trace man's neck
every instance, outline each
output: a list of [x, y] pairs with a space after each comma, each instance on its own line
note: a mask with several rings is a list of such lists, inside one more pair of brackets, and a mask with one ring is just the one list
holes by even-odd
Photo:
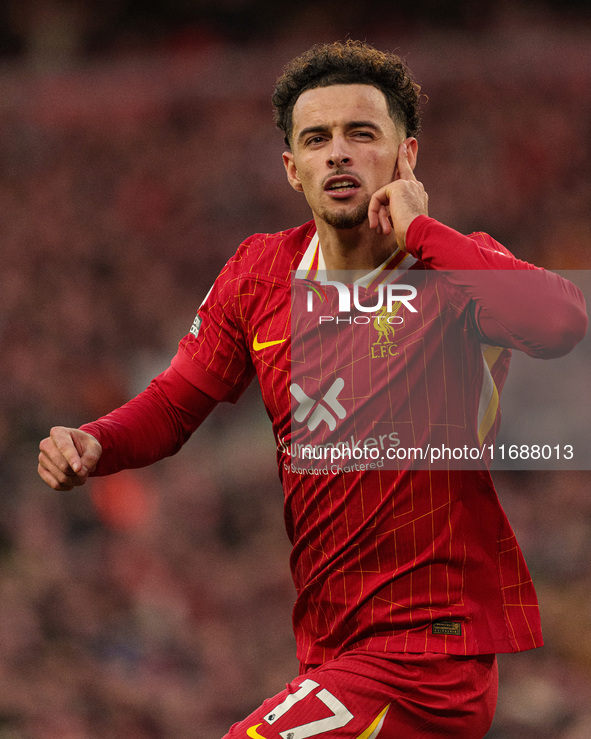
[[367, 221], [357, 227], [349, 229], [336, 229], [317, 218], [316, 223], [321, 248], [327, 272], [339, 272], [343, 270], [365, 273], [373, 270], [385, 261], [397, 248], [393, 234], [386, 237], [369, 228]]

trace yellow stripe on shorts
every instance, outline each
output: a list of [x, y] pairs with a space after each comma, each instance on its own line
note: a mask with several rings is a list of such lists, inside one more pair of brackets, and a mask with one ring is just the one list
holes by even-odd
[[362, 734], [357, 737], [357, 739], [376, 739], [382, 729], [385, 718], [391, 704], [388, 704], [378, 715], [374, 720]]

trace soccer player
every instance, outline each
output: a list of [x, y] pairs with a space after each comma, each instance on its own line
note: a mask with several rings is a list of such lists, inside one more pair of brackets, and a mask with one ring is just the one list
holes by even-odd
[[[142, 394], [110, 414], [79, 429], [55, 427], [40, 445], [39, 474], [54, 490], [68, 490], [94, 476], [149, 464], [177, 451], [219, 401], [236, 401], [256, 373], [275, 434], [280, 478], [284, 487], [286, 529], [293, 546], [291, 566], [297, 593], [293, 616], [301, 674], [228, 733], [227, 738], [300, 739], [308, 738], [483, 737], [491, 724], [497, 695], [496, 653], [526, 650], [542, 645], [537, 598], [523, 557], [486, 469], [381, 468], [376, 464], [355, 464], [318, 473], [294, 460], [292, 440], [302, 428], [335, 426], [363, 401], [347, 387], [353, 374], [307, 373], [302, 380], [292, 381], [291, 275], [294, 271], [314, 287], [317, 276], [354, 272], [367, 286], [392, 284], [402, 276], [445, 272], [443, 283], [421, 300], [416, 320], [408, 305], [396, 308], [413, 334], [396, 334], [397, 350], [391, 352], [392, 334], [373, 316], [371, 347], [380, 368], [375, 377], [392, 413], [420, 433], [427, 408], [452, 415], [460, 408], [471, 439], [482, 448], [495, 434], [499, 421], [499, 397], [512, 347], [541, 358], [565, 355], [585, 334], [587, 323], [584, 301], [577, 288], [557, 275], [521, 261], [486, 234], [463, 235], [429, 217], [425, 190], [414, 174], [418, 148], [420, 90], [399, 58], [354, 41], [315, 47], [290, 63], [278, 81], [273, 98], [277, 121], [289, 148], [282, 156], [289, 184], [305, 196], [314, 218], [304, 225], [276, 234], [257, 234], [246, 240], [222, 270], [170, 365]], [[536, 277], [535, 291], [504, 290], [496, 276], [520, 273]], [[425, 382], [426, 355], [441, 356], [446, 378]], [[392, 437], [383, 434], [367, 443], [383, 447]]]

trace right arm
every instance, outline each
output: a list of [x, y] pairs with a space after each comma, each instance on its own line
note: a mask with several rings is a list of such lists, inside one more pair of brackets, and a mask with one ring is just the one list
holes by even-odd
[[68, 490], [85, 483], [89, 476], [111, 474], [123, 469], [146, 466], [177, 452], [180, 448], [216, 405], [217, 401], [193, 386], [170, 366], [166, 371], [154, 379], [148, 388], [131, 401], [95, 422], [84, 425], [79, 429], [60, 427], [52, 428], [49, 436], [40, 443], [38, 474], [54, 490]]
[[169, 368], [153, 380], [149, 387], [132, 400], [105, 416], [78, 429], [59, 427], [51, 429], [50, 436], [41, 442], [38, 469], [39, 475], [51, 487], [57, 490], [68, 490], [85, 483], [89, 476], [111, 474], [120, 470], [146, 466], [176, 452], [203, 421], [219, 401], [235, 402], [251, 380], [254, 372], [244, 335], [241, 312], [236, 306], [240, 296], [240, 280], [244, 271], [243, 264], [251, 240], [247, 240], [224, 268], [200, 307], [196, 324], [182, 340]]

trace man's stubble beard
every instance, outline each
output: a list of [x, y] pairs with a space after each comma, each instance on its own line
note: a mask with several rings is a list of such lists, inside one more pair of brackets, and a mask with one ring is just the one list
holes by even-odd
[[336, 229], [350, 229], [355, 228], [363, 223], [368, 216], [369, 200], [360, 204], [355, 210], [347, 212], [337, 212], [326, 209], [321, 215], [322, 219], [329, 225]]

